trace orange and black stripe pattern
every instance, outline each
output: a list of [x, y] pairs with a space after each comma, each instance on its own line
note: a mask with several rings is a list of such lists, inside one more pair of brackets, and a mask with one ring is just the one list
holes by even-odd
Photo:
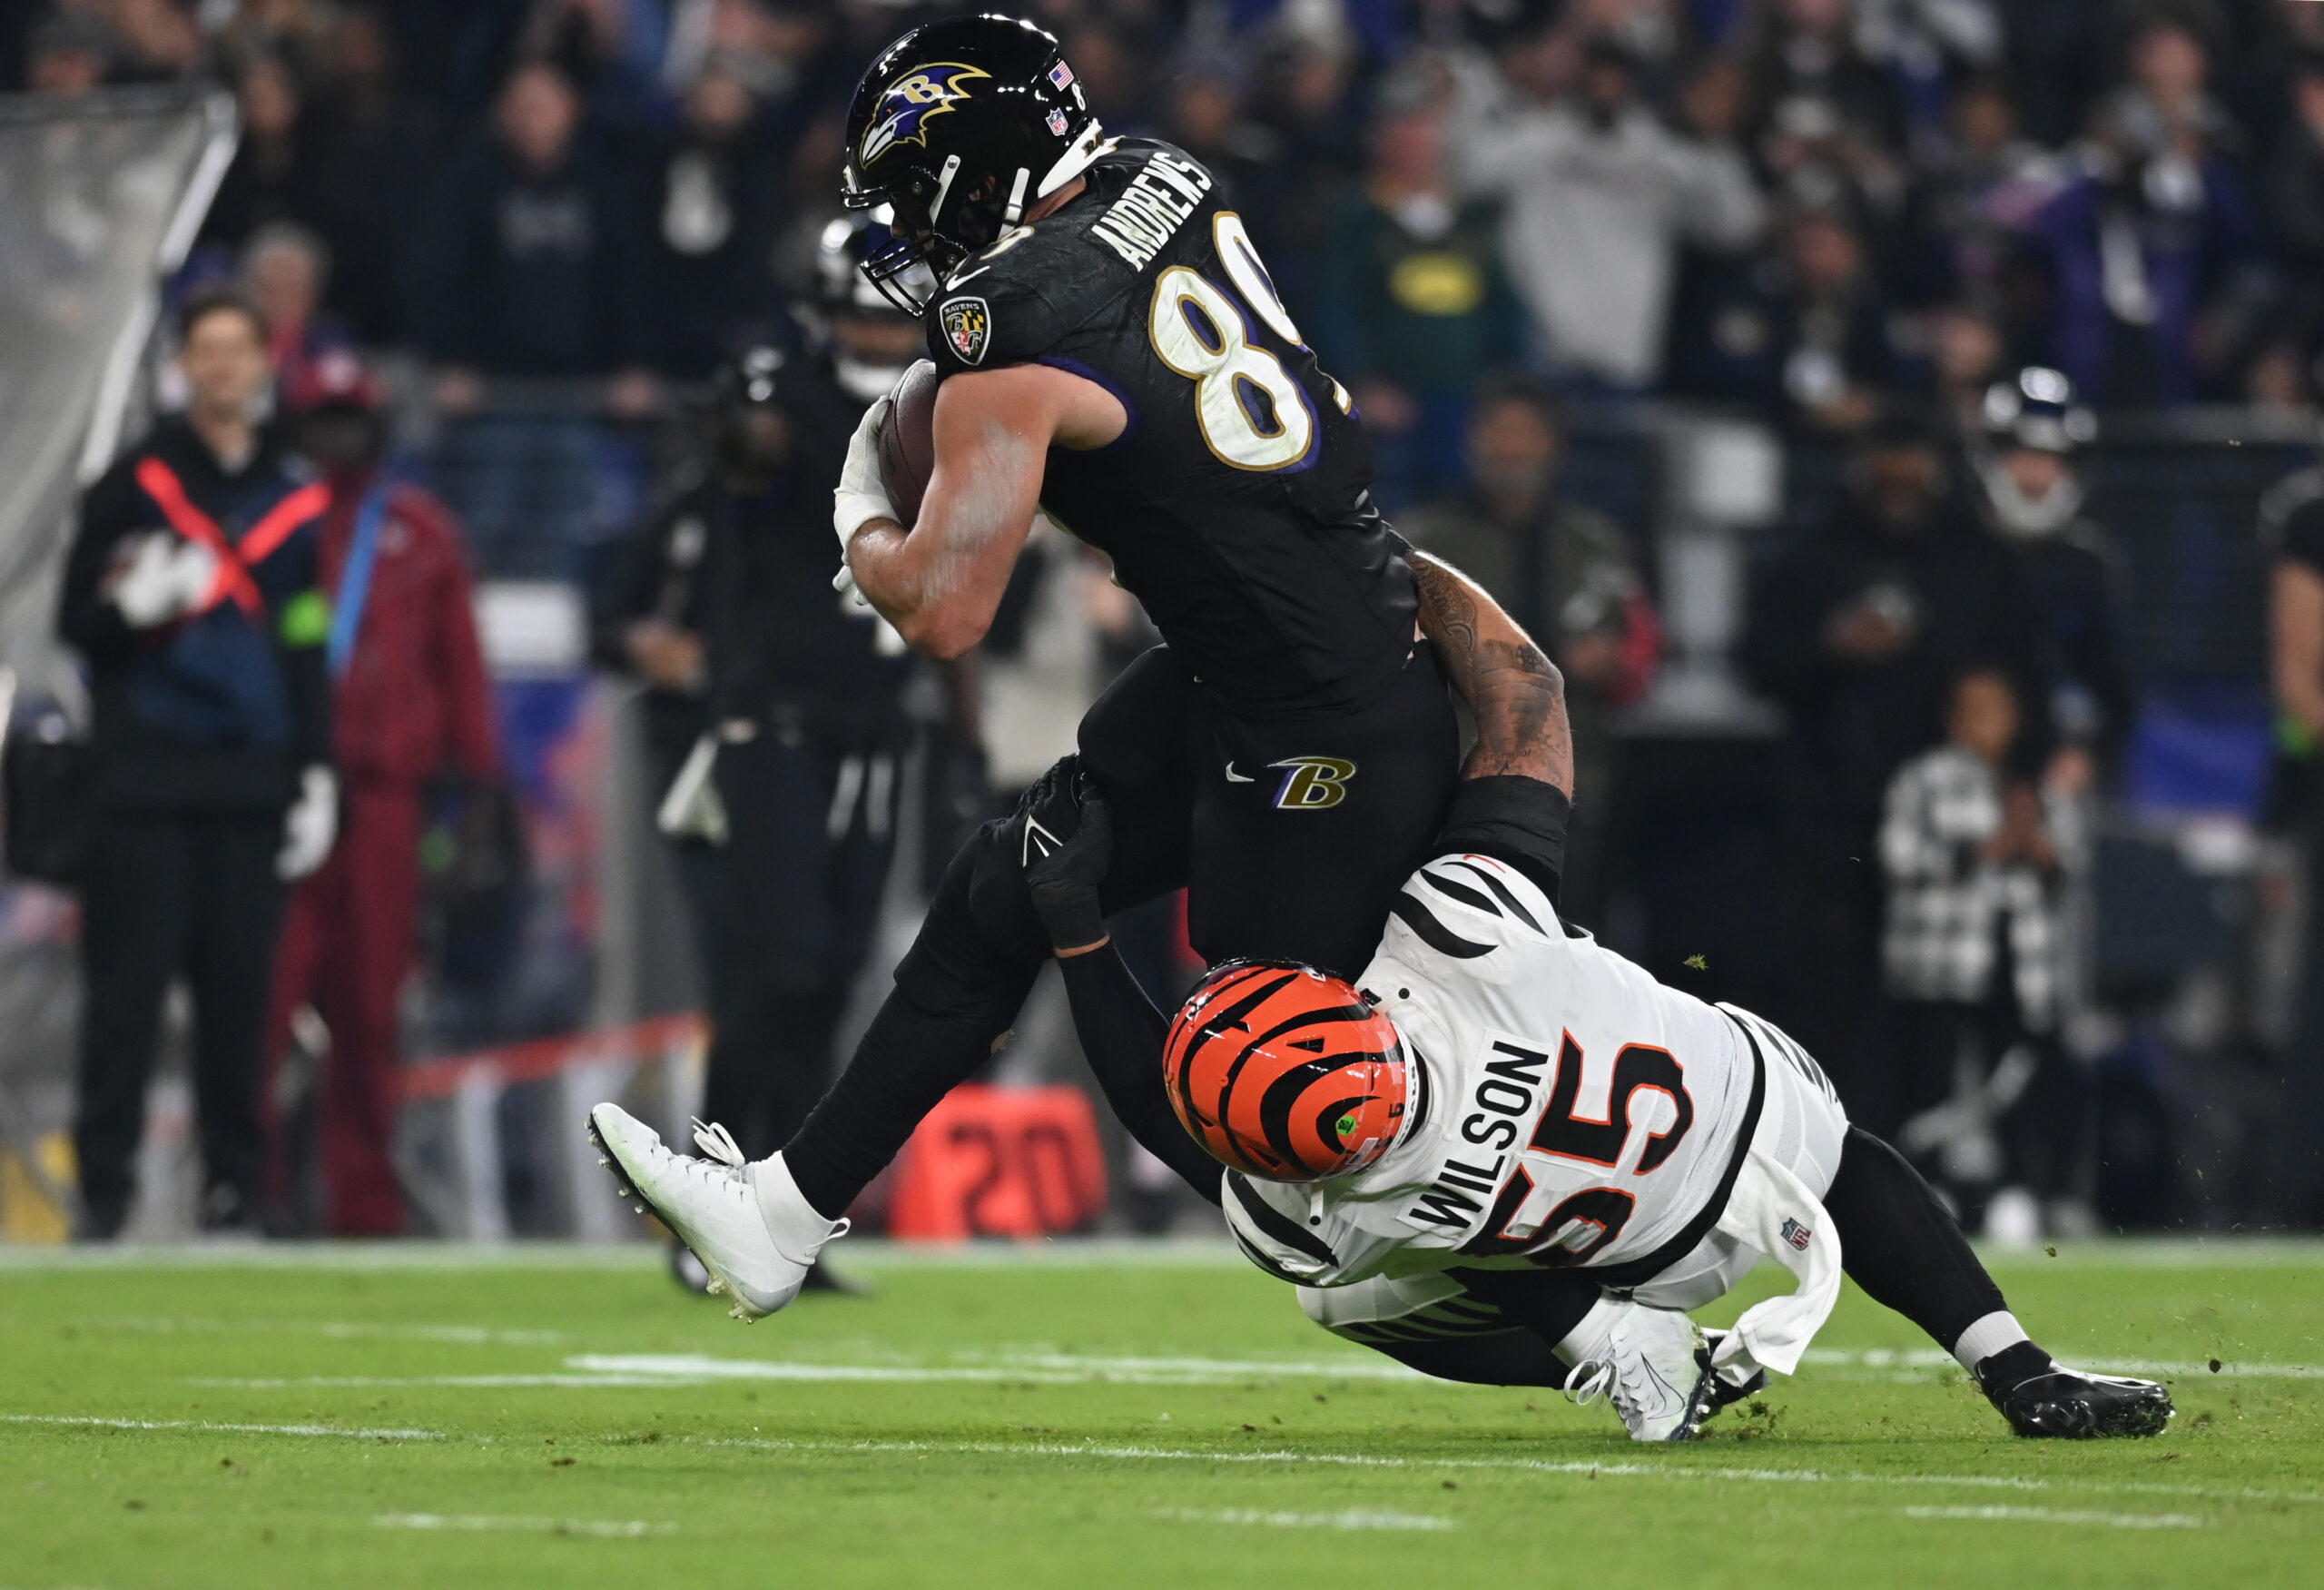
[[1281, 1181], [1315, 1181], [1356, 1170], [1378, 1159], [1394, 1140], [1406, 1106], [1406, 1066], [1395, 1027], [1345, 981], [1296, 965], [1231, 961], [1211, 970], [1174, 1018], [1166, 1047], [1166, 1087], [1185, 1128], [1216, 1160], [1249, 1176]]

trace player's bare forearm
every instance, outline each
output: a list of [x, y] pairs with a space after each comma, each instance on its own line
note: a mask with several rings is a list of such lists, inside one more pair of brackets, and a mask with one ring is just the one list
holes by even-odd
[[1462, 771], [1465, 778], [1516, 775], [1549, 783], [1570, 796], [1573, 784], [1572, 746], [1561, 676], [1541, 650], [1481, 587], [1442, 560], [1415, 550], [1410, 557], [1420, 597], [1421, 631], [1436, 646], [1455, 689], [1469, 704], [1477, 722], [1478, 740]]
[[1093, 382], [1045, 366], [1028, 365], [955, 375], [940, 386], [932, 417], [934, 465], [916, 520], [909, 530], [891, 519], [873, 519], [858, 529], [848, 548], [848, 560], [860, 591], [915, 648], [943, 661], [960, 657], [980, 640], [992, 621], [1037, 510], [1049, 446], [1088, 449], [1107, 444], [1127, 427], [1127, 412], [1118, 400]]
[[915, 525], [909, 531], [892, 520], [874, 519], [860, 529], [849, 546], [849, 562], [861, 592], [915, 647], [942, 661], [959, 657], [980, 640], [992, 620], [1037, 509], [1047, 442], [992, 416], [960, 416], [949, 430], [940, 397], [937, 418], [938, 459]]

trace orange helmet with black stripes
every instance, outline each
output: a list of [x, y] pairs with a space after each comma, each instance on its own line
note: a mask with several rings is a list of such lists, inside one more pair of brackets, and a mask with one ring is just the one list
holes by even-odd
[[1320, 1180], [1358, 1170], [1377, 1160], [1394, 1141], [1407, 1105], [1407, 1063], [1396, 1029], [1351, 983], [1303, 965], [1234, 960], [1211, 968], [1173, 1019], [1166, 1047], [1166, 1087], [1173, 1107], [1188, 1132], [1222, 1164], [1253, 1177], [1290, 1183]]

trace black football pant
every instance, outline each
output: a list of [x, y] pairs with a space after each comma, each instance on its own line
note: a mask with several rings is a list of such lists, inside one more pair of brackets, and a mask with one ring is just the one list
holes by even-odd
[[[1353, 975], [1371, 958], [1396, 889], [1429, 853], [1457, 773], [1457, 727], [1433, 648], [1421, 644], [1395, 680], [1360, 707], [1324, 716], [1255, 720], [1226, 712], [1168, 647], [1156, 647], [1134, 662], [1086, 715], [1079, 730], [1080, 757], [1102, 786], [1114, 814], [1113, 860], [1100, 899], [1109, 914], [1185, 885], [1192, 946], [1208, 961], [1241, 956], [1302, 961]], [[898, 1151], [927, 1111], [987, 1060], [1013, 1021], [1050, 949], [1021, 877], [1021, 825], [1011, 818], [989, 825], [953, 859], [891, 992], [846, 1071], [785, 1149], [786, 1162], [811, 1204], [834, 1219]]]
[[708, 852], [709, 874], [698, 907], [714, 1032], [706, 1067], [704, 1117], [725, 1124], [749, 1158], [763, 1158], [789, 1141], [830, 1079], [833, 1035], [870, 945], [892, 856], [901, 743], [887, 738], [853, 747], [832, 746], [778, 726], [743, 743], [721, 745], [714, 773], [728, 822], [728, 843]]
[[86, 1231], [112, 1237], [128, 1212], [164, 996], [172, 978], [182, 972], [190, 984], [194, 1013], [193, 1081], [205, 1174], [205, 1211], [213, 1217], [250, 1214], [258, 1208], [265, 1151], [260, 1101], [265, 1027], [285, 891], [274, 870], [282, 831], [279, 814], [98, 811], [89, 827], [81, 892], [84, 1006], [79, 1058], [80, 1092], [74, 1132]]

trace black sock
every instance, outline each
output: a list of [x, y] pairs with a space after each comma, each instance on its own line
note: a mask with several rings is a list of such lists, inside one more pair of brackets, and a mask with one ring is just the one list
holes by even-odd
[[2002, 1293], [1971, 1249], [1958, 1225], [1919, 1174], [1887, 1142], [1852, 1126], [1846, 1135], [1839, 1169], [1823, 1200], [1840, 1233], [1844, 1270], [1873, 1299], [1911, 1319], [1949, 1353], [1973, 1322], [2007, 1308]]
[[807, 1201], [824, 1218], [836, 1220], [902, 1147], [922, 1118], [956, 1085], [970, 1079], [985, 1062], [1017, 1004], [939, 1017], [921, 1009], [899, 991], [891, 991], [859, 1044], [849, 1065], [783, 1150], [786, 1164]]

